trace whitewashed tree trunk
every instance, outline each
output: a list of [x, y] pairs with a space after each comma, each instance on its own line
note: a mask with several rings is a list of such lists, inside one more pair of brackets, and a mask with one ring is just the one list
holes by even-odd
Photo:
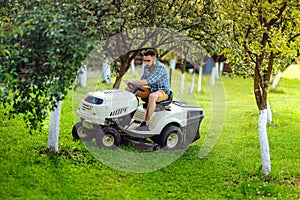
[[215, 85], [215, 76], [216, 74], [215, 69], [216, 71], [215, 67], [212, 67], [211, 75], [210, 80], [210, 85], [213, 86]]
[[172, 78], [172, 74], [175, 69], [176, 65], [176, 57], [174, 58], [169, 60], [170, 74], [170, 78], [169, 76], [170, 80], [170, 88], [171, 86]]
[[275, 77], [275, 78], [272, 84], [272, 89], [275, 90], [283, 73], [281, 72], [279, 72]]
[[77, 81], [78, 81], [78, 85], [81, 87], [85, 88], [87, 85], [87, 67], [86, 65], [82, 65], [78, 72]]
[[216, 74], [216, 79], [217, 79], [221, 78], [219, 76], [219, 69], [220, 63], [218, 62], [216, 62], [216, 67], [215, 65], [216, 69], [216, 72], [215, 70]]
[[174, 70], [176, 65], [176, 58], [171, 59], [169, 61], [169, 65], [172, 70]]
[[106, 57], [105, 60], [102, 65], [102, 69], [103, 71], [102, 76], [104, 81], [108, 84], [110, 84], [111, 80], [110, 71], [110, 64], [108, 59]]
[[269, 102], [267, 102], [267, 121], [270, 125], [272, 122], [272, 113]]
[[134, 58], [131, 62], [131, 72], [133, 76], [135, 72], [135, 71]]
[[203, 66], [199, 67], [199, 73], [198, 80], [197, 91], [200, 92], [202, 88], [201, 89], [202, 79], [202, 75], [203, 67], [201, 67]]
[[260, 145], [260, 150], [262, 165], [262, 173], [263, 175], [267, 175], [271, 173], [271, 169], [270, 156], [268, 139], [267, 132], [267, 109], [263, 109], [265, 110], [260, 110], [259, 113], [258, 129]]
[[181, 82], [180, 91], [180, 95], [179, 93], [180, 99], [182, 97], [184, 89], [185, 75], [186, 74], [182, 73]]
[[220, 66], [219, 75], [221, 77], [223, 72], [224, 64], [223, 62], [220, 62]]
[[189, 90], [189, 94], [192, 94], [193, 92], [194, 85], [195, 79], [195, 73], [192, 73], [191, 83], [190, 86]]
[[50, 128], [48, 138], [48, 148], [50, 151], [54, 151], [56, 152], [58, 151], [58, 147], [59, 131], [60, 116], [61, 112], [62, 101], [58, 101], [60, 102], [57, 102], [57, 107], [51, 112], [50, 121]]

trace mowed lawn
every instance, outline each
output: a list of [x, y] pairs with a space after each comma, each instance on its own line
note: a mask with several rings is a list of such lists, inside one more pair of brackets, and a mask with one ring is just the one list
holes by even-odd
[[[216, 84], [223, 88], [225, 101], [216, 101], [212, 105], [212, 99], [219, 97], [212, 93], [216, 91], [209, 86], [209, 76], [205, 76], [202, 85], [202, 91], [190, 95], [187, 88], [181, 98], [202, 107], [204, 111], [205, 117], [201, 125], [201, 138], [190, 146], [178, 159], [166, 166], [150, 172], [139, 173], [120, 171], [96, 159], [85, 147], [81, 142], [72, 140], [71, 131], [73, 125], [77, 119], [74, 116], [75, 105], [78, 97], [76, 92], [70, 92], [63, 104], [60, 129], [60, 152], [56, 154], [46, 152], [49, 120], [46, 121], [42, 131], [31, 134], [25, 126], [21, 116], [11, 119], [6, 118], [4, 114], [5, 108], [1, 107], [0, 145], [0, 199], [164, 199], [300, 199], [300, 89], [300, 80], [293, 77], [288, 78], [285, 74], [280, 81], [277, 89], [269, 92], [269, 101], [273, 114], [273, 122], [267, 128], [271, 155], [272, 173], [268, 176], [261, 176], [261, 165], [257, 127], [258, 119], [258, 113], [253, 92], [253, 80], [236, 77], [217, 80]], [[203, 147], [211, 144], [207, 153], [204, 157], [200, 157]], [[211, 131], [216, 125], [223, 128], [218, 132]], [[224, 106], [224, 109], [214, 110], [213, 105]], [[190, 81], [190, 76], [186, 76], [186, 82]], [[139, 152], [144, 155], [150, 152]], [[129, 148], [130, 152], [135, 151]]]

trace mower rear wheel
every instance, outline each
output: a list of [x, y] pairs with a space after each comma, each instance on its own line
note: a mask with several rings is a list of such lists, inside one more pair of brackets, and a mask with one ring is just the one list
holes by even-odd
[[178, 149], [182, 146], [183, 142], [183, 134], [180, 128], [174, 125], [169, 125], [163, 129], [162, 133], [158, 142], [160, 145], [162, 149], [171, 150]]
[[112, 127], [103, 127], [96, 135], [96, 141], [98, 146], [107, 148], [111, 148], [111, 149], [115, 148], [120, 145], [121, 141], [121, 137], [117, 130]]
[[72, 130], [72, 134], [73, 138], [77, 140], [79, 139], [83, 141], [90, 141], [94, 138], [94, 134], [92, 132], [86, 131], [85, 130], [83, 126], [82, 122], [78, 122], [73, 126]]

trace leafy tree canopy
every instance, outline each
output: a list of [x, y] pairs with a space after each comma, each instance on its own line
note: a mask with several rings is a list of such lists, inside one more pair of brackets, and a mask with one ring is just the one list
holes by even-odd
[[230, 22], [231, 30], [231, 46], [228, 46], [225, 51], [232, 62], [238, 66], [237, 70], [245, 75], [245, 76], [253, 74], [248, 72], [253, 70], [255, 63], [257, 63], [267, 68], [271, 59], [276, 70], [285, 68], [299, 56], [300, 38], [300, 27], [299, 12], [300, 5], [298, 1], [287, 2], [279, 0], [277, 1], [269, 1], [263, 2], [251, 1], [243, 2], [223, 1], [221, 9], [221, 13], [223, 13], [223, 18]]
[[280, 0], [272, 1], [240, 1], [224, 0], [219, 2], [219, 16], [225, 26], [230, 27], [229, 31], [223, 31], [223, 39], [230, 42], [221, 45], [224, 53], [233, 67], [234, 73], [242, 75], [245, 77], [254, 76], [254, 91], [257, 104], [259, 109], [262, 110], [266, 108], [268, 87], [272, 72], [284, 69], [297, 59], [299, 59], [300, 35], [300, 22], [299, 17], [300, 11], [300, 6], [299, 1], [294, 1], [288, 2]]
[[[136, 28], [156, 27], [161, 28], [166, 28], [178, 33], [182, 33], [184, 35], [194, 36], [194, 31], [191, 30], [198, 26], [197, 33], [199, 37], [205, 35], [209, 28], [209, 23], [207, 23], [209, 16], [213, 13], [214, 5], [211, 1], [207, 0], [196, 1], [174, 0], [161, 1], [153, 0], [144, 1], [140, 0], [125, 0], [121, 1], [113, 1], [112, 4], [117, 8], [117, 18], [122, 19], [123, 23], [119, 31], [126, 34], [126, 32]], [[114, 62], [119, 64], [114, 65], [114, 71], [117, 77], [114, 87], [118, 88], [121, 78], [127, 71], [130, 65], [131, 60], [133, 59], [137, 52], [127, 52], [118, 59], [121, 62]], [[212, 50], [216, 46], [211, 43], [210, 37], [204, 37], [200, 40], [200, 44], [204, 46], [204, 48], [209, 49], [212, 53]], [[147, 47], [153, 47], [160, 48], [159, 41], [158, 43], [159, 38], [156, 38], [156, 42]], [[165, 55], [173, 49], [165, 49], [160, 52], [160, 57]], [[143, 43], [147, 43], [146, 38], [146, 39]], [[142, 47], [147, 48], [143, 44]]]
[[109, 33], [113, 32], [113, 26], [106, 24], [106, 20], [112, 23], [119, 23], [109, 17], [109, 13], [112, 9], [108, 3], [97, 1], [90, 2], [82, 1], [58, 1], [51, 0], [41, 1], [37, 0], [29, 1], [20, 1], [5, 1], [0, 14], [1, 25], [0, 30], [1, 41], [0, 52], [2, 54], [0, 58], [0, 82], [1, 86], [0, 95], [1, 101], [4, 105], [11, 104], [10, 114], [25, 113], [24, 118], [32, 128], [36, 128], [41, 121], [47, 116], [48, 111], [56, 105], [56, 100], [61, 100], [66, 94], [76, 77], [76, 73], [85, 57], [92, 47], [95, 40], [99, 38], [104, 37]]

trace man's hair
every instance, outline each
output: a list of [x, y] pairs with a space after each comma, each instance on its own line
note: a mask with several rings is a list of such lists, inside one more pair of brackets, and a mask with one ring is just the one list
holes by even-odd
[[148, 49], [142, 54], [145, 56], [149, 56], [156, 57], [157, 54], [155, 49]]

